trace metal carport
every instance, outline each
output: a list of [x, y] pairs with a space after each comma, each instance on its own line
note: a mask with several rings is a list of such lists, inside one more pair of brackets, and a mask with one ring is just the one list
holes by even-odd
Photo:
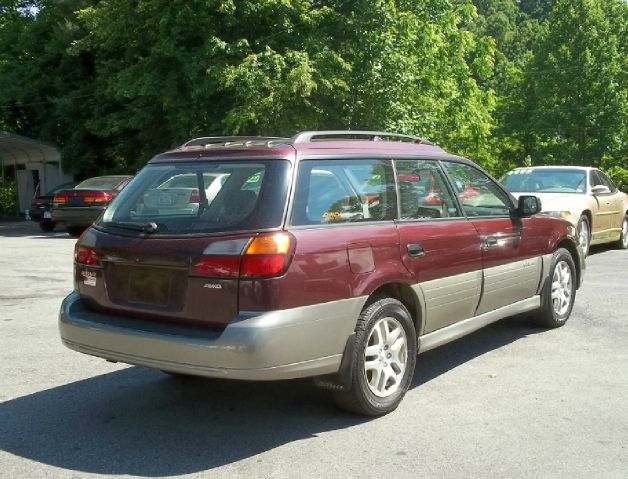
[[61, 164], [61, 157], [59, 149], [53, 145], [16, 134], [0, 130], [0, 170], [2, 175], [1, 184], [5, 183], [6, 169], [13, 169], [17, 192], [17, 197], [20, 213], [25, 212], [30, 206], [30, 202], [37, 190], [43, 193], [62, 183], [72, 181], [72, 176], [64, 173]]

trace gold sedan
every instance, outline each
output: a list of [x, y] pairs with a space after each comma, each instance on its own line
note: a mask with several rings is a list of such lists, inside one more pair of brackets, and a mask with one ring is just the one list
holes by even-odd
[[615, 242], [619, 248], [628, 249], [628, 195], [618, 190], [610, 179], [598, 169], [589, 167], [563, 166], [519, 167], [506, 173], [500, 180], [517, 199], [520, 194], [533, 194], [540, 198], [542, 205], [542, 213], [568, 220], [577, 228], [579, 241], [585, 256], [588, 252], [590, 245]]

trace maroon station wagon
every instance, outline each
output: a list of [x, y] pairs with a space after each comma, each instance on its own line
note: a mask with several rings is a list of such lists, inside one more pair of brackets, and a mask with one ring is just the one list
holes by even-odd
[[[167, 373], [248, 380], [271, 380], [314, 377], [318, 385], [330, 389], [339, 405], [353, 412], [374, 416], [388, 413], [399, 404], [411, 383], [417, 355], [500, 319], [526, 312], [540, 325], [557, 328], [568, 320], [585, 267], [574, 229], [567, 221], [537, 214], [542, 206], [535, 196], [521, 196], [518, 202], [493, 178], [476, 165], [417, 137], [383, 132], [327, 131], [301, 133], [292, 138], [228, 137], [198, 138], [152, 159], [78, 241], [75, 251], [74, 291], [63, 301], [59, 320], [62, 342], [71, 349], [110, 360], [159, 369]], [[428, 189], [438, 192], [438, 201], [431, 199]]]

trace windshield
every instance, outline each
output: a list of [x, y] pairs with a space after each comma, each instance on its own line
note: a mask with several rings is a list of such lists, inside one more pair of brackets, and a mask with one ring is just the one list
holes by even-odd
[[500, 181], [509, 191], [514, 192], [581, 193], [586, 193], [586, 171], [582, 170], [558, 169], [535, 169], [529, 168], [512, 170], [503, 176]]
[[147, 165], [112, 202], [97, 225], [106, 228], [117, 228], [152, 232], [157, 235], [207, 233], [265, 229], [279, 227], [282, 223], [288, 187], [290, 163], [284, 160], [229, 161], [212, 161], [187, 163]]
[[125, 177], [106, 177], [96, 177], [85, 180], [77, 185], [74, 189], [95, 189], [112, 190], [127, 178]]

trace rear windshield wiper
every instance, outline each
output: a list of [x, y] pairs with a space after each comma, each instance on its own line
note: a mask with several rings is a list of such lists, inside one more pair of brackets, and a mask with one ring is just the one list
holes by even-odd
[[152, 233], [158, 230], [158, 225], [154, 222], [143, 223], [121, 222], [104, 222], [105, 225], [123, 228], [147, 232]]

